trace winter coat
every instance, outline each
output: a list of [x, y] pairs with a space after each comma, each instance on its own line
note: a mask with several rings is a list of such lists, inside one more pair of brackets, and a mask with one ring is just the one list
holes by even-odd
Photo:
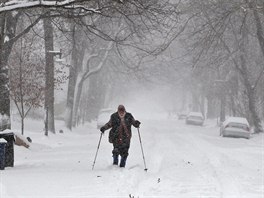
[[116, 112], [111, 115], [109, 122], [104, 125], [105, 130], [111, 128], [110, 132], [109, 133], [109, 142], [115, 144], [130, 144], [130, 140], [132, 135], [131, 132], [131, 128], [132, 124], [135, 128], [136, 127], [135, 122], [135, 120], [131, 113], [126, 112], [124, 119], [125, 123], [125, 124], [124, 128], [121, 123], [121, 119], [118, 114], [118, 112]]

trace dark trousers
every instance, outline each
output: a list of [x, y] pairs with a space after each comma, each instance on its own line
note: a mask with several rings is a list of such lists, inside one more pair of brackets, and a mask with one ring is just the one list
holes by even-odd
[[117, 140], [115, 142], [114, 140], [113, 147], [113, 152], [112, 150], [113, 156], [113, 164], [116, 165], [118, 164], [118, 159], [119, 155], [121, 156], [120, 167], [125, 167], [128, 154], [130, 153], [128, 153], [130, 146], [130, 139], [128, 139], [126, 140], [121, 142]]
[[128, 152], [130, 147], [130, 143], [128, 142], [124, 143], [116, 143], [118, 144], [113, 143], [113, 152], [112, 150], [113, 156], [117, 156], [120, 155], [122, 157], [126, 157], [130, 154]]

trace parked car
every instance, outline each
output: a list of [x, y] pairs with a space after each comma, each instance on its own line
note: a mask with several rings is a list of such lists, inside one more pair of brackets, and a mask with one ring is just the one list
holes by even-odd
[[230, 137], [245, 138], [249, 139], [250, 137], [250, 126], [246, 118], [240, 117], [230, 117], [225, 120], [220, 128], [220, 137], [221, 135], [224, 137]]
[[107, 108], [109, 109], [104, 109], [100, 110], [100, 111], [97, 118], [97, 128], [99, 129], [110, 120], [111, 113], [112, 115], [114, 112], [114, 110], [112, 109]]
[[190, 112], [187, 117], [186, 120], [186, 124], [197, 125], [198, 125], [202, 126], [204, 122], [204, 118], [202, 114], [203, 113], [197, 112]]
[[188, 113], [186, 112], [182, 112], [178, 113], [178, 118], [179, 120], [183, 120], [187, 118]]

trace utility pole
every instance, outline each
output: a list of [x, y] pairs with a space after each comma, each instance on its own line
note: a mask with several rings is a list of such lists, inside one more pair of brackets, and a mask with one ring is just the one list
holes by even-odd
[[[50, 131], [55, 134], [54, 115], [54, 86], [54, 65], [53, 54], [48, 52], [53, 51], [53, 43], [54, 45], [53, 38], [53, 29], [52, 25], [51, 20], [50, 18], [44, 18], [43, 21], [44, 32], [45, 44], [45, 57], [46, 62], [45, 71], [45, 102], [44, 106], [45, 110], [45, 133], [46, 137], [48, 135], [48, 131]], [[50, 13], [46, 14], [49, 15], [49, 14]]]
[[[45, 88], [51, 91], [47, 91], [47, 94], [45, 94], [45, 122], [44, 120], [45, 126], [45, 135], [48, 136], [48, 132], [49, 130], [54, 133], [55, 133], [54, 116], [54, 83], [47, 84], [49, 83], [49, 80], [47, 80], [51, 78], [51, 76], [47, 76], [46, 78], [46, 85], [47, 87]], [[57, 56], [58, 54], [60, 60], [62, 56], [62, 51], [60, 48], [60, 51], [47, 51], [48, 56]], [[49, 108], [49, 107], [51, 106], [52, 110], [51, 112]], [[52, 75], [53, 79], [54, 79], [54, 74], [53, 77]], [[53, 64], [54, 66], [54, 61]], [[53, 57], [52, 58], [53, 61]], [[53, 118], [53, 122], [52, 120]], [[54, 71], [54, 68], [53, 69]]]

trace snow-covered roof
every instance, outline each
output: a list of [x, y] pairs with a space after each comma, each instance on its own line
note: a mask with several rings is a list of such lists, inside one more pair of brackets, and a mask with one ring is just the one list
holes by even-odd
[[239, 123], [244, 124], [248, 126], [249, 126], [249, 124], [246, 118], [242, 117], [228, 117], [223, 123], [224, 127], [225, 126], [229, 123], [233, 122], [234, 123]]
[[191, 112], [187, 115], [190, 116], [195, 116], [202, 117], [203, 119], [203, 117], [202, 113], [198, 112]]

